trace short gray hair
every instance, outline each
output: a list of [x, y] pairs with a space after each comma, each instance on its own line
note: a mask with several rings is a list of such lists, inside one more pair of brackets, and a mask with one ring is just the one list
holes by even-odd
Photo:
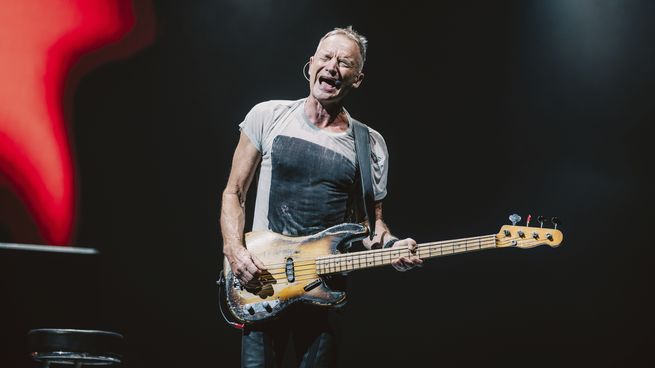
[[362, 62], [359, 69], [362, 70], [366, 57], [368, 42], [367, 38], [353, 29], [351, 24], [345, 28], [341, 28], [337, 27], [332, 30], [324, 35], [319, 42], [319, 46], [322, 41], [331, 36], [339, 34], [347, 36], [349, 38], [357, 44], [360, 51]]

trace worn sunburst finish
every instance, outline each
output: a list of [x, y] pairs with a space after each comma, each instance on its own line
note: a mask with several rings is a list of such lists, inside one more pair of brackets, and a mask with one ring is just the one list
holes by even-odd
[[325, 306], [340, 306], [346, 301], [346, 292], [330, 290], [317, 270], [317, 258], [337, 254], [350, 242], [364, 238], [368, 233], [366, 227], [358, 224], [341, 224], [310, 236], [298, 237], [289, 237], [269, 231], [257, 231], [246, 234], [246, 248], [267, 266], [267, 272], [260, 277], [263, 286], [252, 287], [240, 284], [232, 272], [227, 259], [224, 260], [224, 274], [226, 283], [227, 303], [232, 314], [242, 322], [252, 323], [273, 317], [292, 303], [302, 302]]
[[347, 243], [364, 238], [367, 234], [367, 227], [357, 224], [342, 224], [330, 228], [314, 235], [302, 237], [288, 237], [268, 231], [253, 232], [246, 234], [246, 248], [266, 265], [267, 272], [259, 277], [257, 286], [241, 285], [232, 273], [229, 263], [225, 259], [224, 263], [227, 303], [232, 314], [241, 322], [252, 323], [273, 317], [292, 303], [301, 302], [324, 306], [340, 306], [346, 301], [345, 292], [330, 289], [325, 278], [331, 275], [391, 264], [397, 259], [414, 255], [424, 259], [478, 251], [513, 247], [527, 249], [542, 245], [557, 247], [563, 240], [563, 234], [556, 229], [504, 225], [496, 234], [419, 244], [413, 252], [406, 247], [395, 247], [348, 253], [339, 252]]

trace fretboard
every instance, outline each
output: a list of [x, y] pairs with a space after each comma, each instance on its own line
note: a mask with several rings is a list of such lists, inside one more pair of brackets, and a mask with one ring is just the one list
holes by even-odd
[[[317, 274], [322, 275], [346, 272], [360, 269], [369, 268], [386, 265], [390, 265], [392, 261], [400, 257], [408, 257], [411, 255], [409, 249], [397, 247], [398, 248], [392, 248], [371, 250], [320, 257], [316, 260]], [[483, 236], [419, 244], [415, 255], [422, 259], [431, 258], [488, 249], [496, 248], [496, 241], [495, 234]]]

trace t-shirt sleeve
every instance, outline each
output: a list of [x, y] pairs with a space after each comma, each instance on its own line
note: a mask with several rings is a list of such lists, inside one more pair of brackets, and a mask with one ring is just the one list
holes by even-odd
[[387, 193], [388, 157], [388, 152], [386, 144], [382, 136], [376, 131], [370, 128], [369, 127], [371, 151], [371, 166], [372, 182], [376, 201], [382, 200], [386, 197]]
[[272, 117], [267, 103], [263, 102], [256, 105], [247, 113], [243, 121], [239, 125], [240, 130], [247, 136], [260, 153], [262, 152], [262, 144], [264, 137], [265, 126], [267, 126]]
[[271, 136], [276, 124], [285, 113], [289, 112], [292, 105], [289, 101], [281, 100], [270, 100], [255, 105], [246, 115], [244, 119], [239, 125], [240, 130], [249, 138], [252, 143], [262, 155], [266, 154], [266, 150], [269, 148]]

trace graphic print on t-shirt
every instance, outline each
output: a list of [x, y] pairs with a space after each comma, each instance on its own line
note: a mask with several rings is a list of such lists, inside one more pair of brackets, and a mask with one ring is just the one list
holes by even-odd
[[297, 236], [312, 234], [343, 222], [345, 218], [349, 195], [353, 188], [356, 173], [354, 164], [344, 156], [326, 147], [298, 138], [280, 135], [274, 138], [271, 153], [271, 181], [268, 213], [269, 229], [282, 234]]

